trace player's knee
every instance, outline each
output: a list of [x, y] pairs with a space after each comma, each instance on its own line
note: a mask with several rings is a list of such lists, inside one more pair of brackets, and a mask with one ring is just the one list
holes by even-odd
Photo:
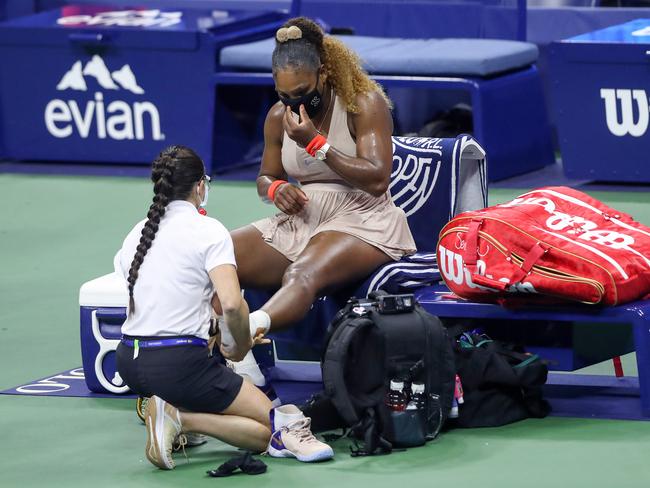
[[316, 296], [317, 290], [317, 286], [312, 274], [299, 265], [291, 264], [284, 273], [282, 283], [283, 287], [298, 287], [301, 291], [301, 295], [310, 298]]

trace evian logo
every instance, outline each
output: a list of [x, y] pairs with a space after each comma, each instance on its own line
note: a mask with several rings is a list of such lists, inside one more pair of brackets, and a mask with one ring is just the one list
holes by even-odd
[[607, 128], [614, 135], [620, 137], [624, 136], [628, 134], [634, 137], [639, 137], [645, 134], [647, 130], [649, 121], [649, 112], [648, 97], [645, 90], [637, 89], [632, 90], [628, 89], [600, 89], [600, 97], [604, 100], [605, 106]]
[[[404, 211], [407, 217], [414, 214], [427, 202], [435, 187], [442, 162], [442, 152], [441, 139], [437, 139], [417, 137], [393, 137], [393, 170], [391, 174], [391, 182], [389, 187], [394, 203]], [[408, 150], [406, 158], [401, 157], [395, 146], [399, 146]]]
[[[58, 138], [67, 138], [75, 133], [84, 140], [92, 134], [100, 139], [129, 140], [142, 140], [150, 138], [156, 141], [164, 140], [165, 136], [161, 131], [160, 115], [156, 106], [149, 101], [141, 101], [130, 104], [123, 100], [104, 101], [104, 92], [96, 90], [90, 100], [86, 101], [85, 106], [74, 99], [65, 100], [60, 98], [53, 99], [45, 107], [44, 117], [46, 128], [51, 135]], [[89, 81], [102, 89], [122, 93], [126, 91], [136, 95], [142, 95], [146, 92], [139, 84], [130, 66], [126, 64], [116, 71], [110, 72], [100, 56], [95, 55], [84, 66], [81, 61], [75, 62], [71, 69], [63, 75], [56, 87], [58, 91], [66, 92], [70, 90], [80, 92], [89, 92]]]
[[156, 9], [149, 10], [133, 10], [111, 11], [103, 12], [92, 15], [75, 15], [65, 16], [57, 19], [57, 24], [67, 26], [108, 26], [131, 27], [169, 27], [177, 24], [182, 21], [182, 12], [162, 12]]

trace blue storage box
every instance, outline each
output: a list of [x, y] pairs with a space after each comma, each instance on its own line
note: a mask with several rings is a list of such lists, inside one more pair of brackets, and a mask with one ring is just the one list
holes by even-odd
[[648, 98], [650, 94], [650, 19], [641, 19], [552, 43], [550, 50], [552, 89], [561, 150], [565, 173], [570, 178], [595, 180], [646, 183], [650, 183], [650, 166], [647, 159], [650, 153], [649, 108]]
[[163, 147], [173, 144], [184, 144], [196, 150], [210, 166], [212, 159], [212, 133], [214, 114], [214, 87], [212, 82], [217, 47], [220, 41], [276, 28], [286, 16], [283, 12], [128, 9], [72, 5], [0, 23], [0, 129], [2, 133], [1, 155], [9, 159], [79, 162], [149, 163]]
[[126, 306], [128, 302], [127, 283], [115, 273], [111, 273], [85, 283], [81, 287], [79, 296], [80, 312], [80, 331], [82, 360], [86, 383], [90, 391], [101, 393], [111, 393], [120, 394], [129, 392], [129, 388], [123, 381], [117, 372], [115, 360], [115, 351], [121, 338], [121, 326], [126, 318]]

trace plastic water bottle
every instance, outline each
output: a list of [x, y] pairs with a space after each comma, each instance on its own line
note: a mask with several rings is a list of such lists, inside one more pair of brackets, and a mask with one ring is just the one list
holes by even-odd
[[410, 400], [407, 406], [407, 410], [424, 409], [425, 407], [425, 385], [421, 383], [412, 383], [411, 388], [411, 395]]
[[450, 411], [448, 415], [449, 418], [458, 418], [459, 414], [459, 409], [458, 402], [456, 398], [452, 398], [452, 405]]
[[404, 382], [397, 380], [391, 380], [390, 385], [390, 389], [387, 394], [385, 402], [389, 409], [396, 411], [402, 411], [406, 409], [408, 401], [408, 397], [404, 391]]

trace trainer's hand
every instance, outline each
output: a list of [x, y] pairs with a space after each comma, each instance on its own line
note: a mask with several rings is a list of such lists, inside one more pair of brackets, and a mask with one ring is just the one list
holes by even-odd
[[284, 129], [290, 138], [303, 148], [307, 146], [318, 133], [313, 123], [309, 117], [302, 103], [299, 108], [300, 116], [300, 121], [299, 123], [293, 118], [291, 108], [287, 105], [283, 119], [283, 125]]
[[267, 344], [271, 343], [271, 339], [265, 338], [264, 328], [258, 328], [253, 339], [253, 347], [257, 345], [266, 344]]
[[293, 215], [300, 212], [308, 201], [308, 198], [301, 189], [289, 183], [284, 183], [276, 189], [273, 203], [284, 213], [288, 215]]
[[250, 339], [248, 343], [242, 347], [237, 344], [233, 347], [226, 348], [222, 342], [220, 345], [220, 351], [223, 357], [232, 361], [237, 362], [242, 361], [246, 355], [254, 345], [253, 339]]

